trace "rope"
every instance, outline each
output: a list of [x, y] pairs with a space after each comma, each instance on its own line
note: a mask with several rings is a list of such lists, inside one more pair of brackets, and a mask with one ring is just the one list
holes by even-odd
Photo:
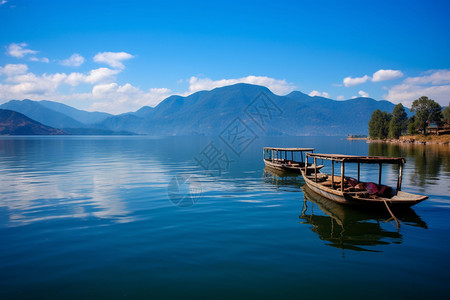
[[400, 223], [393, 213], [392, 212], [388, 205], [386, 200], [384, 198], [383, 201], [388, 211], [394, 220], [396, 221], [397, 225], [397, 229], [401, 228], [400, 227]]

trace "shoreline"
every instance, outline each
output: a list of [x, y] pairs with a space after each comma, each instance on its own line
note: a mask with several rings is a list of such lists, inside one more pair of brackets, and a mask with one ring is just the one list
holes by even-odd
[[367, 139], [367, 143], [375, 143], [382, 142], [389, 143], [412, 144], [420, 144], [424, 145], [429, 144], [437, 145], [435, 144], [442, 145], [449, 145], [450, 147], [450, 135], [441, 135], [443, 136], [430, 135], [426, 136], [422, 135], [405, 135], [407, 136], [402, 136], [398, 139], [384, 139], [386, 140], [378, 139], [370, 139], [372, 138]]

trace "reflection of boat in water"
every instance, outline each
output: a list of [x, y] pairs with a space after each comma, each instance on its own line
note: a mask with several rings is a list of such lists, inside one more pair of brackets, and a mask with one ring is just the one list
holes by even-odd
[[[302, 224], [312, 224], [312, 231], [317, 233], [321, 239], [329, 242], [328, 245], [338, 248], [359, 251], [366, 251], [379, 252], [375, 247], [381, 245], [387, 245], [393, 243], [401, 243], [403, 238], [399, 231], [390, 224], [386, 224], [392, 220], [389, 213], [382, 214], [375, 212], [364, 210], [340, 204], [323, 197], [315, 193], [305, 184], [302, 188], [304, 195], [304, 205], [302, 213], [298, 218], [303, 219]], [[410, 208], [402, 211], [397, 217], [405, 225], [427, 228], [427, 224]], [[321, 211], [313, 210], [314, 203], [318, 206]], [[308, 200], [311, 204], [311, 209], [308, 208]]]
[[290, 188], [294, 189], [292, 191], [298, 192], [299, 187], [304, 184], [303, 178], [299, 174], [287, 173], [286, 172], [266, 167], [263, 172], [263, 182], [276, 188], [277, 189], [281, 188], [284, 189], [292, 190]]
[[285, 148], [267, 147], [263, 147], [263, 159], [266, 167], [277, 170], [289, 173], [295, 173], [300, 174], [301, 170], [307, 166], [307, 174], [311, 173], [315, 170], [321, 169], [324, 165], [313, 166], [313, 164], [305, 162], [303, 156], [303, 152], [308, 153], [312, 153], [314, 150], [314, 148]]

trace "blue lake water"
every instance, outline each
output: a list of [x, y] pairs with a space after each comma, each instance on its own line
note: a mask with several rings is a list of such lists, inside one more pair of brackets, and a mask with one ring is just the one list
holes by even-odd
[[[218, 138], [196, 137], [61, 137], [0, 137], [0, 299], [108, 299], [131, 298], [166, 299], [281, 299], [318, 298], [374, 299], [387, 298], [442, 298], [450, 289], [450, 146], [440, 146], [368, 144], [364, 141], [350, 141], [337, 137], [297, 137], [257, 138], [238, 151]], [[400, 230], [388, 214], [362, 212], [328, 203], [306, 190], [300, 177], [283, 177], [263, 169], [262, 146], [315, 147], [317, 152], [368, 155], [405, 156], [407, 161], [404, 171], [403, 191], [429, 195], [428, 200], [397, 216], [401, 222]], [[395, 182], [397, 171], [387, 165], [383, 170], [383, 182]], [[367, 178], [377, 175], [377, 168], [369, 167], [362, 170]]]

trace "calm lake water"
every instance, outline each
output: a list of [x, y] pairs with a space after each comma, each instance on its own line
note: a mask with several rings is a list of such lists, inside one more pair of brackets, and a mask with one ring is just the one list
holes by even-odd
[[[375, 299], [388, 298], [442, 298], [450, 289], [450, 146], [440, 146], [368, 144], [364, 141], [350, 141], [336, 137], [256, 138], [237, 150], [220, 139], [201, 137], [71, 137], [0, 137], [0, 299], [106, 299], [129, 298], [166, 299], [294, 299], [317, 298]], [[317, 152], [368, 155], [405, 156], [407, 161], [404, 171], [403, 191], [429, 195], [429, 199], [398, 215], [401, 225], [399, 229], [387, 213], [372, 214], [334, 205], [308, 191], [299, 177], [285, 177], [265, 171], [262, 156], [262, 146], [315, 147]], [[398, 176], [394, 168], [387, 166], [383, 170], [383, 181], [388, 184]], [[376, 176], [377, 168], [368, 167], [362, 170], [366, 177]]]

